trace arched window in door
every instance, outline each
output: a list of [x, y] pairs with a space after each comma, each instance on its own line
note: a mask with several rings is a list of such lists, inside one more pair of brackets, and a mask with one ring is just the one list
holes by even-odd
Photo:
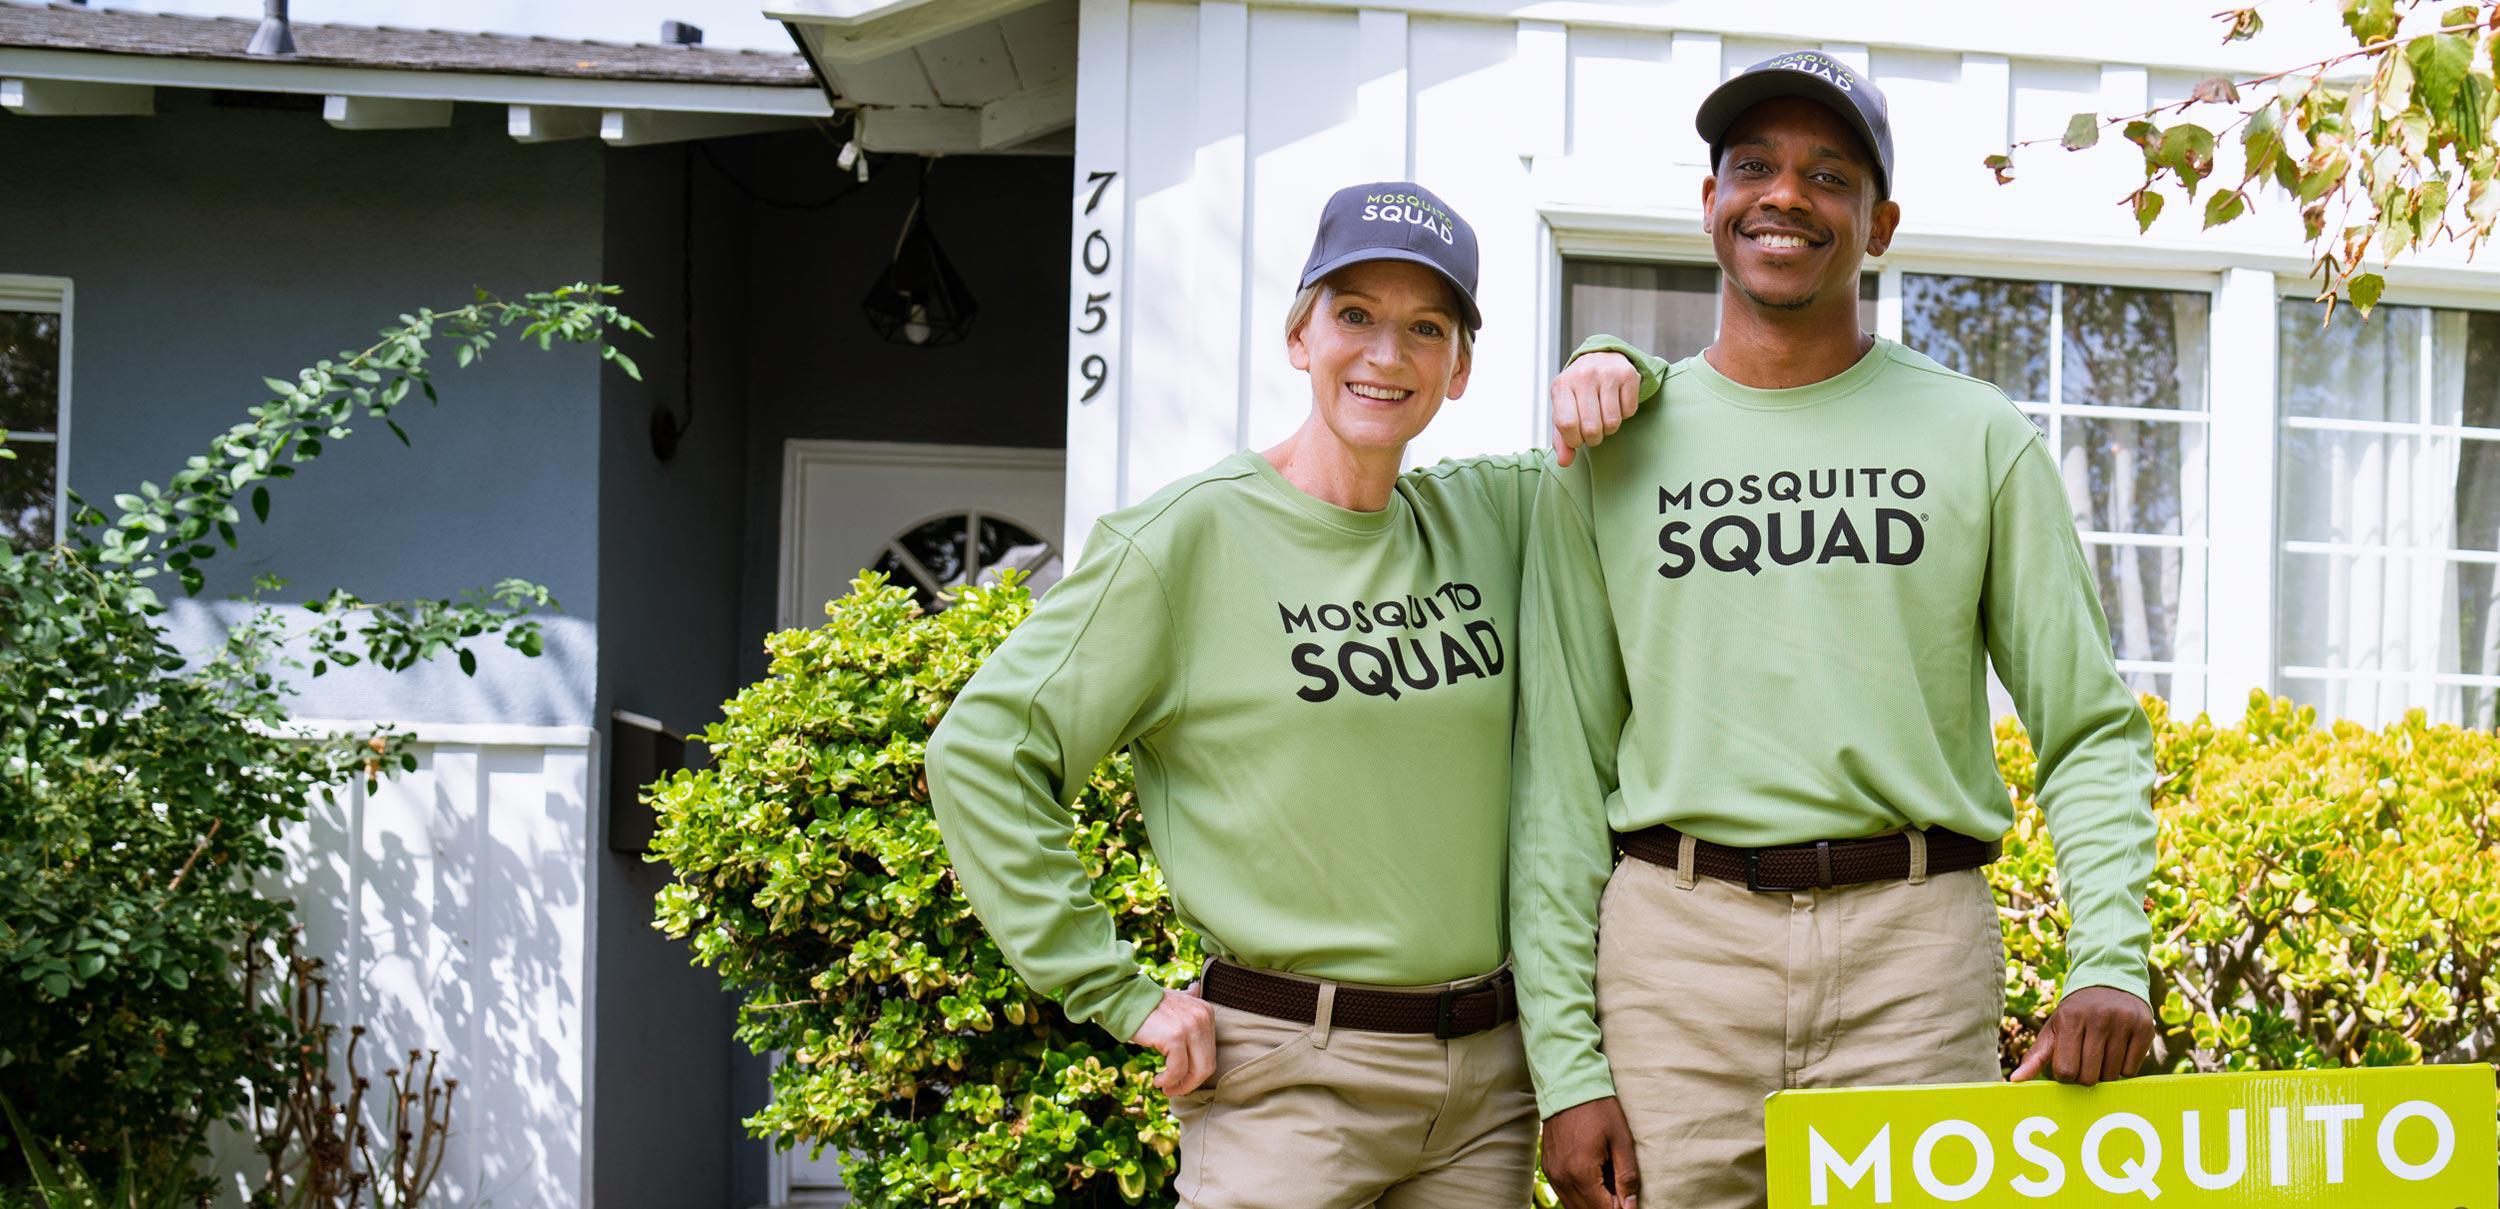
[[1053, 544], [1012, 519], [973, 511], [948, 512], [922, 522], [896, 536], [871, 567], [915, 593], [924, 609], [935, 610], [945, 607], [944, 591], [972, 582], [989, 582], [997, 571], [1013, 568], [1027, 572], [1036, 593], [1058, 578], [1058, 552]]

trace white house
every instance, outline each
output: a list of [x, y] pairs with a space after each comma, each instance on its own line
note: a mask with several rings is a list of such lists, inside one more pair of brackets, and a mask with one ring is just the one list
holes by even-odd
[[[1704, 154], [1690, 115], [1718, 80], [1776, 52], [1814, 45], [1859, 65], [1890, 97], [1904, 228], [1862, 288], [1868, 326], [2005, 386], [2056, 443], [2125, 671], [2181, 708], [2230, 717], [2260, 687], [2372, 724], [2412, 709], [2489, 728], [2500, 684], [2500, 272], [2449, 252], [2406, 260], [2371, 322], [2323, 327], [2290, 205], [2205, 233], [2184, 205], [2142, 236], [2119, 203], [2140, 171], [2123, 140], [2071, 155], [2052, 144], [2073, 112], [2131, 113], [2188, 97], [2199, 78], [2286, 68], [2346, 46], [2329, 4], [2268, 6], [2266, 36], [2226, 47], [2204, 4], [1669, 0], [767, 0], [801, 55], [588, 43], [558, 7], [476, 0], [442, 10], [468, 34], [324, 28], [321, 0], [298, 0], [302, 57], [249, 57], [251, 23], [0, 0], [0, 350], [55, 367], [41, 394], [0, 398], [22, 458], [0, 485], [0, 540], [41, 539], [71, 481], [97, 499], [164, 470], [229, 421], [260, 380], [366, 334], [405, 306], [582, 278], [624, 281], [630, 310], [669, 336], [635, 384], [588, 361], [502, 353], [408, 421], [419, 461], [351, 442], [280, 503], [270, 570], [383, 595], [439, 595], [515, 573], [549, 582], [567, 606], [539, 663], [491, 651], [477, 677], [329, 678], [303, 701], [309, 715], [413, 722], [424, 766], [306, 831], [298, 848], [314, 939], [337, 959], [345, 1017], [451, 1053], [472, 1107], [445, 1178], [456, 1199], [553, 1206], [743, 1206], [836, 1201], [832, 1166], [765, 1152], [736, 1126], [762, 1102], [762, 1067], [728, 1039], [728, 1000], [647, 924], [660, 874], [633, 850], [630, 712], [691, 732], [760, 667], [762, 633], [806, 621], [865, 564], [934, 590], [1003, 561], [1071, 557], [1092, 519], [1236, 449], [1279, 440], [1308, 406], [1278, 330], [1322, 200], [1344, 183], [1412, 177], [1457, 205], [1481, 234], [1485, 316], [1473, 384], [1414, 451], [1418, 461], [1538, 442], [1547, 381], [1565, 350], [1601, 329], [1680, 356], [1710, 338], [1716, 279], [1696, 217]], [[983, 307], [966, 344], [916, 348], [872, 336], [857, 307], [915, 213], [940, 233]], [[408, 546], [370, 541], [367, 515], [385, 505], [421, 519]], [[2006, 187], [1981, 160], [2033, 137]], [[191, 605], [187, 634], [213, 634], [214, 606]]]
[[[1868, 327], [2001, 383], [2056, 444], [2101, 581], [2121, 665], [2139, 687], [2227, 718], [2260, 686], [2367, 723], [2425, 707], [2433, 718], [2490, 726], [2500, 678], [2500, 377], [2500, 275], [2449, 252], [2400, 265], [2376, 322], [2323, 329], [2293, 206], [2261, 200], [2252, 219], [2205, 233], [2188, 205], [2140, 236], [2119, 199], [2137, 183], [2136, 149], [2115, 137], [2080, 155], [2054, 145], [2075, 111], [2129, 114], [2186, 99], [2206, 75], [2248, 77], [2349, 49], [2330, 4], [2267, 10], [2270, 33], [2227, 47], [2206, 7], [2142, 0], [2087, 6], [1977, 1], [1756, 4], [1717, 0], [1419, 0], [1369, 7], [1329, 0], [1045, 0], [1078, 8], [1070, 280], [1066, 533], [1233, 449], [1279, 440], [1307, 406], [1276, 333], [1321, 200], [1342, 183], [1411, 176], [1444, 195], [1479, 228], [1486, 318], [1472, 391], [1419, 442], [1419, 461], [1536, 441], [1544, 386], [1560, 355], [1588, 333], [1609, 330], [1678, 356], [1705, 345], [1713, 328], [1714, 274], [1696, 216], [1706, 156], [1691, 111], [1717, 81], [1781, 50], [1819, 46], [1869, 73], [1890, 98], [1904, 220], [1894, 251], [1868, 265]], [[789, 20], [869, 143], [963, 152], [1004, 115], [1064, 91], [931, 101], [916, 81], [994, 52], [1036, 10], [1016, 0], [782, 0], [767, 10]], [[1996, 185], [1981, 160], [2031, 138], [2011, 186]]]

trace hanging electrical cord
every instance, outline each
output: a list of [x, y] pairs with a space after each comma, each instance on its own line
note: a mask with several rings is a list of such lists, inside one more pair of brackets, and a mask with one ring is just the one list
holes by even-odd
[[[712, 169], [748, 199], [771, 208], [798, 211], [813, 211], [827, 209], [866, 188], [865, 178], [839, 188], [827, 196], [812, 200], [794, 200], [773, 196], [748, 184], [719, 159], [706, 142], [696, 142], [695, 146]], [[830, 142], [833, 138], [829, 125], [820, 123], [815, 128]], [[852, 121], [852, 145], [856, 144], [858, 122], [855, 116]], [[867, 157], [866, 152], [858, 152], [863, 162]]]
[[695, 340], [694, 263], [694, 177], [693, 148], [701, 148], [708, 159], [710, 152], [697, 142], [681, 158], [680, 305], [680, 413], [674, 413], [655, 401], [649, 416], [649, 434], [654, 455], [661, 463], [671, 460], [694, 417]]

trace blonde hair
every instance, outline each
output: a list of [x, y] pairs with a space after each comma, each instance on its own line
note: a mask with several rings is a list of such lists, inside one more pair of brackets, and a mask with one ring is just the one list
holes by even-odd
[[[1284, 334], [1288, 340], [1301, 331], [1315, 310], [1320, 295], [1327, 284], [1324, 280], [1302, 288], [1295, 296], [1288, 310], [1284, 326]], [[1457, 306], [1456, 290], [1452, 286], [1455, 339], [1455, 346], [1460, 360], [1470, 359], [1472, 354], [1473, 332], [1464, 320], [1464, 308]]]

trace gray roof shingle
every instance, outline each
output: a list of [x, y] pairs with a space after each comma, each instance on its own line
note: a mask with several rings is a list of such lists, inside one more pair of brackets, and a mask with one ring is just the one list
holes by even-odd
[[816, 81], [800, 55], [758, 51], [580, 41], [516, 35], [292, 22], [297, 53], [279, 59], [245, 53], [259, 20], [162, 14], [71, 5], [0, 0], [0, 46], [147, 56], [571, 78], [775, 86], [814, 88]]

